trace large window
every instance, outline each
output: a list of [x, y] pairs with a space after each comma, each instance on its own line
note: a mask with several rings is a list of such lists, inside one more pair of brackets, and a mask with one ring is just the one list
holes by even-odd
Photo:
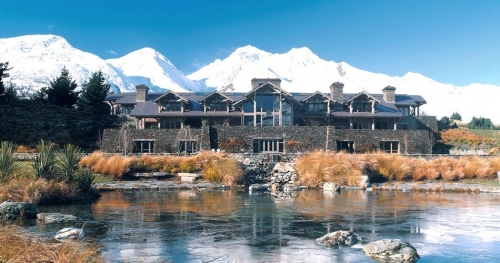
[[254, 139], [253, 142], [253, 153], [270, 152], [283, 152], [284, 147], [284, 139], [269, 138], [263, 139]]
[[337, 141], [337, 151], [345, 151], [349, 153], [353, 153], [354, 151], [354, 141]]
[[371, 129], [371, 123], [363, 122], [354, 122], [353, 125], [353, 129], [362, 129], [366, 130], [367, 129]]
[[398, 153], [399, 151], [399, 142], [397, 141], [381, 141], [380, 144], [380, 150], [385, 151], [389, 153]]
[[161, 126], [162, 129], [177, 129], [181, 128], [181, 123], [177, 121], [166, 121], [162, 123]]
[[254, 126], [254, 116], [244, 116], [243, 119], [243, 126]]
[[138, 141], [134, 141], [134, 152], [139, 153], [153, 153], [154, 151], [154, 141], [150, 140], [136, 140]]
[[257, 94], [256, 97], [256, 103], [257, 111], [266, 112], [279, 112], [280, 108], [280, 95], [278, 94]]
[[253, 101], [250, 100], [250, 101], [245, 102], [243, 105], [243, 109], [245, 113], [253, 113], [254, 111], [254, 105]]

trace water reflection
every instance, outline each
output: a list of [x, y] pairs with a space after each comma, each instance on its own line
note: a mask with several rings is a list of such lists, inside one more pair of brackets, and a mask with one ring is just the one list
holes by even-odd
[[[209, 192], [205, 193], [187, 191], [183, 192], [105, 192], [97, 202], [90, 206], [79, 206], [49, 207], [53, 210], [69, 210], [77, 212], [90, 227], [89, 232], [97, 237], [103, 246], [103, 252], [111, 262], [157, 261], [162, 260], [174, 262], [270, 262], [329, 262], [336, 261], [351, 262], [368, 261], [359, 246], [337, 250], [324, 248], [316, 245], [314, 239], [336, 230], [351, 230], [359, 233], [370, 241], [385, 238], [400, 238], [413, 243], [423, 258], [418, 262], [473, 261], [476, 253], [481, 253], [482, 262], [488, 262], [500, 257], [500, 211], [498, 207], [499, 195], [491, 194], [409, 193], [383, 191], [379, 192], [345, 191], [339, 194], [310, 191], [301, 192], [295, 199], [279, 199], [266, 195], [250, 195], [246, 193], [224, 192]], [[98, 230], [92, 229], [94, 225], [105, 225]]]

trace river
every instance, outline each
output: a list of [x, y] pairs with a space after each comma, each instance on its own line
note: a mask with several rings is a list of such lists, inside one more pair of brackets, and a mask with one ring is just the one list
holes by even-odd
[[177, 262], [373, 262], [362, 252], [362, 245], [337, 249], [326, 248], [315, 244], [314, 240], [330, 232], [338, 230], [352, 230], [369, 242], [385, 238], [397, 238], [411, 243], [421, 256], [420, 262], [496, 262], [500, 257], [500, 193], [413, 193], [389, 191], [365, 191], [354, 190], [338, 193], [304, 190], [294, 199], [277, 199], [268, 195], [231, 192], [202, 192], [188, 191], [164, 192], [146, 191], [124, 192], [103, 192], [101, 198], [92, 204], [39, 207], [40, 212], [56, 212], [78, 216], [81, 220], [73, 223], [55, 224], [31, 224], [28, 231], [47, 237], [53, 236], [60, 228], [72, 226], [84, 227], [86, 238], [96, 240], [102, 247], [102, 253], [111, 262], [156, 262], [160, 261]]

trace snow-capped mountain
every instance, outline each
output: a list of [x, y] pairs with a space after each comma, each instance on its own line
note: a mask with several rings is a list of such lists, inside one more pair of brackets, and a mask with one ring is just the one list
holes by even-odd
[[0, 58], [2, 62], [7, 62], [12, 67], [10, 81], [17, 86], [32, 92], [48, 85], [51, 80], [59, 75], [63, 67], [67, 68], [72, 78], [80, 85], [89, 78], [93, 72], [101, 70], [114, 92], [135, 92], [135, 86], [142, 83], [148, 85], [153, 91], [172, 90], [176, 91], [199, 90], [198, 85], [184, 76], [164, 56], [153, 50], [146, 48], [129, 54], [121, 58], [107, 61], [95, 55], [77, 49], [71, 46], [63, 37], [54, 35], [28, 35], [19, 37], [0, 39]]
[[106, 62], [114, 68], [117, 72], [134, 79], [138, 82], [143, 83], [145, 79], [153, 86], [159, 87], [176, 91], [200, 91], [205, 88], [197, 82], [195, 82], [187, 78], [163, 55], [157, 51], [151, 48], [142, 48], [142, 49], [132, 52], [120, 58], [106, 60]]
[[218, 59], [188, 76], [190, 79], [202, 82], [209, 87], [214, 87], [222, 91], [246, 92], [251, 89], [250, 79], [255, 78], [282, 78], [282, 88], [291, 92], [310, 92], [319, 91], [327, 93], [332, 82], [339, 81], [345, 84], [344, 93], [357, 93], [363, 90], [372, 93], [381, 93], [383, 88], [389, 85], [397, 88], [396, 93], [403, 94], [422, 95], [428, 103], [420, 109], [430, 115], [443, 116], [450, 116], [454, 112], [459, 112], [465, 121], [469, 121], [473, 116], [491, 118], [496, 124], [500, 123], [500, 115], [496, 114], [496, 103], [495, 98], [500, 95], [500, 87], [490, 85], [474, 84], [462, 87], [439, 83], [418, 73], [408, 73], [401, 77], [393, 77], [383, 74], [360, 70], [344, 62], [337, 63], [323, 60], [307, 48], [295, 48], [284, 54], [272, 54], [258, 49], [252, 46], [247, 46], [236, 49], [230, 56], [222, 60]]

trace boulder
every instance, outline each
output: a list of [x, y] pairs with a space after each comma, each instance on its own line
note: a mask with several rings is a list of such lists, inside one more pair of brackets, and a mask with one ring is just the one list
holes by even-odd
[[333, 191], [340, 192], [340, 185], [339, 185], [335, 183], [325, 183], [323, 186], [323, 191]]
[[270, 190], [269, 189], [270, 185], [266, 184], [253, 184], [249, 187], [249, 191], [251, 192], [266, 191]]
[[420, 257], [417, 252], [415, 248], [410, 244], [406, 242], [402, 241], [398, 239], [384, 239], [368, 243], [363, 249], [366, 255], [375, 260], [386, 262], [416, 262]]
[[292, 163], [289, 163], [279, 162], [277, 163], [276, 163], [272, 171], [273, 172], [280, 173], [295, 172], [295, 170]]
[[6, 201], [0, 204], [0, 218], [4, 220], [15, 220], [20, 218], [25, 219], [33, 219], [37, 217], [38, 211], [33, 203], [23, 202], [14, 202]]
[[359, 242], [363, 242], [361, 236], [357, 234], [350, 231], [344, 231], [340, 230], [342, 231], [337, 231], [327, 234], [322, 237], [315, 240], [318, 244], [329, 247], [338, 248], [341, 246], [350, 246], [354, 245]]
[[83, 238], [84, 237], [84, 233], [83, 228], [64, 228], [57, 232], [55, 236], [53, 237], [58, 241], [78, 240], [79, 240]]
[[72, 215], [69, 215], [57, 213], [40, 213], [37, 215], [37, 219], [45, 223], [60, 223], [74, 221], [78, 219], [78, 218]]

